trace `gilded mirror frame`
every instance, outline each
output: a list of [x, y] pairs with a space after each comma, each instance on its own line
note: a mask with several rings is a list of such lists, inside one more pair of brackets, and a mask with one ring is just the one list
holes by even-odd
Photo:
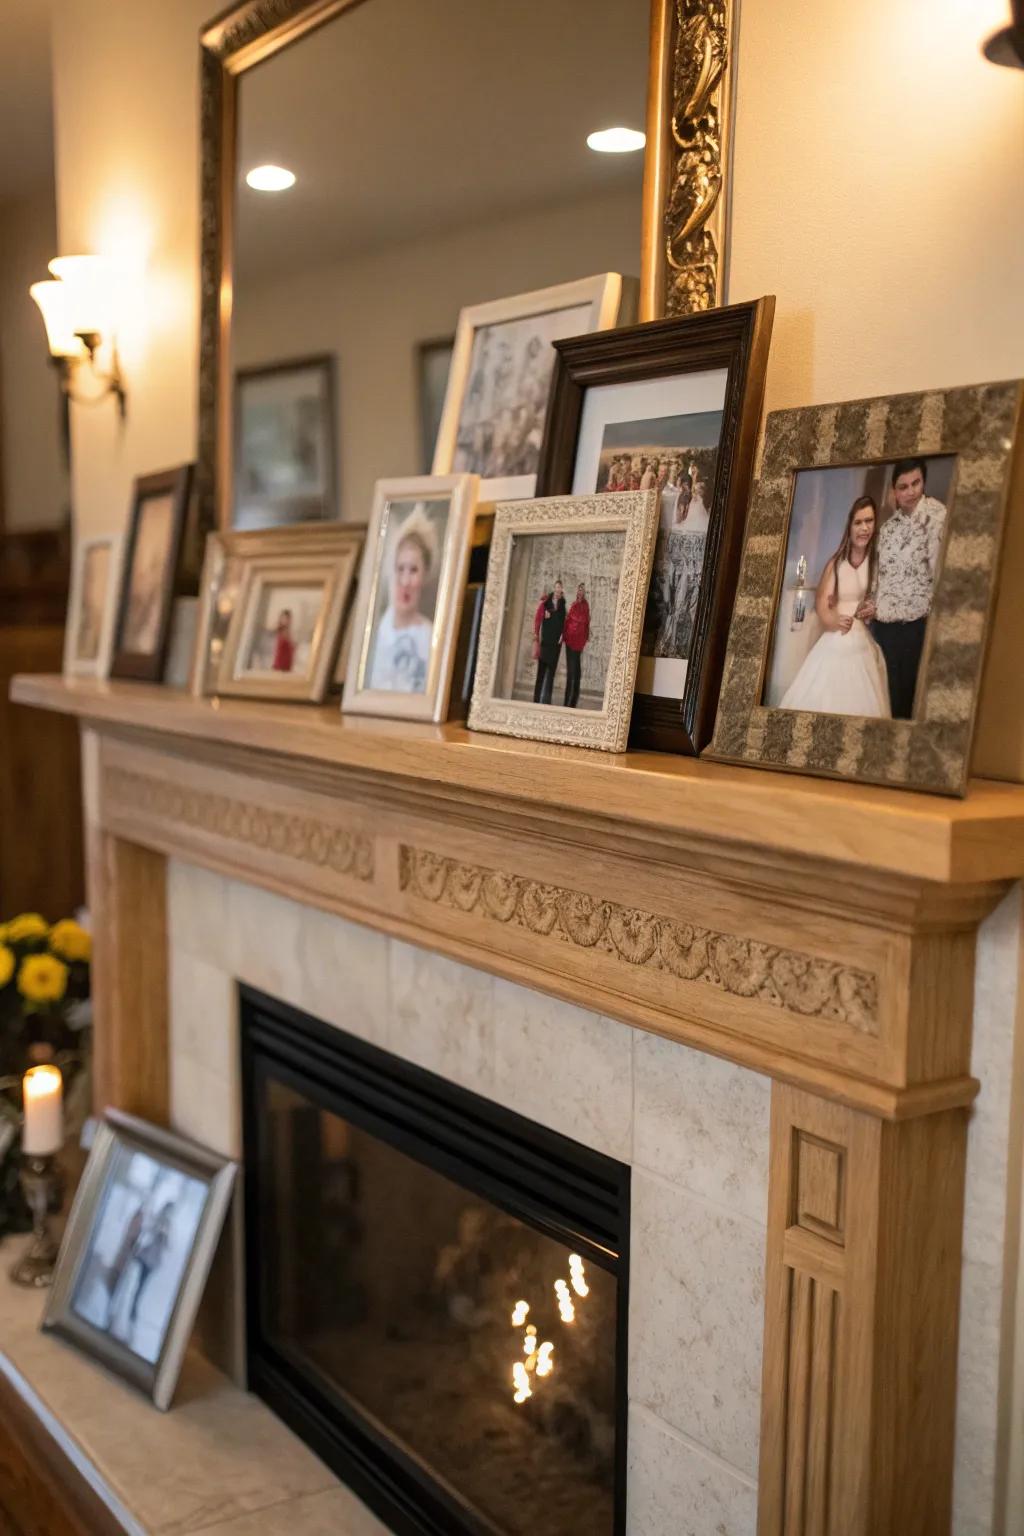
[[[723, 302], [731, 80], [731, 0], [651, 0], [650, 55], [642, 215], [640, 319], [653, 319], [706, 309]], [[233, 426], [229, 336], [232, 316], [234, 205], [237, 159], [237, 95], [239, 79], [246, 71], [363, 0], [240, 0], [201, 29], [201, 272], [197, 476], [200, 529], [231, 527]]]

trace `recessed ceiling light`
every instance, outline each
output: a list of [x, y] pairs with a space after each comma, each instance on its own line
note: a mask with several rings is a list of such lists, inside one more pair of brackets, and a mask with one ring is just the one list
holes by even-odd
[[587, 144], [592, 150], [602, 153], [618, 154], [633, 152], [643, 149], [646, 142], [645, 134], [634, 129], [620, 126], [615, 126], [588, 134]]
[[282, 167], [271, 164], [254, 167], [246, 176], [247, 185], [255, 190], [267, 192], [277, 192], [285, 190], [293, 186], [296, 180], [294, 173]]

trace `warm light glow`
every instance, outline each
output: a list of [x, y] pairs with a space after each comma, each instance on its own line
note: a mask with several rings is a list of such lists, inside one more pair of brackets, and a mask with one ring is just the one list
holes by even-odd
[[554, 1345], [549, 1342], [545, 1342], [540, 1345], [537, 1353], [536, 1374], [540, 1377], [545, 1377], [553, 1371], [553, 1357]]
[[518, 1327], [523, 1325], [530, 1310], [529, 1304], [524, 1300], [519, 1300], [515, 1305], [511, 1317], [512, 1326]]
[[111, 317], [115, 284], [115, 273], [110, 263], [102, 257], [93, 255], [55, 257], [49, 264], [50, 274], [61, 282], [67, 291], [68, 312], [74, 332], [108, 336], [112, 329]]
[[41, 1065], [27, 1070], [23, 1079], [24, 1121], [22, 1133], [22, 1151], [25, 1155], [50, 1156], [59, 1151], [63, 1144], [63, 1116], [62, 1075], [58, 1068], [52, 1065]]
[[56, 1066], [48, 1065], [40, 1065], [27, 1070], [23, 1080], [23, 1091], [27, 1099], [37, 1099], [51, 1096], [62, 1091], [62, 1074]]
[[45, 325], [49, 350], [53, 357], [82, 358], [85, 354], [84, 345], [75, 334], [70, 312], [70, 294], [63, 283], [55, 280], [35, 282], [30, 288], [30, 295], [40, 309]]
[[295, 174], [283, 167], [267, 164], [253, 168], [246, 176], [246, 184], [254, 190], [266, 192], [278, 192], [286, 190], [293, 186], [296, 180]]
[[517, 1361], [513, 1366], [512, 1371], [514, 1390], [514, 1403], [521, 1404], [533, 1395], [526, 1368], [522, 1362]]
[[585, 1278], [584, 1263], [582, 1257], [577, 1254], [571, 1254], [569, 1260], [571, 1287], [579, 1297], [584, 1298], [589, 1294], [589, 1287], [586, 1283]]
[[599, 153], [618, 154], [635, 152], [644, 148], [646, 141], [645, 134], [637, 130], [621, 126], [615, 126], [590, 133], [586, 141], [589, 148]]
[[563, 1323], [569, 1324], [575, 1322], [575, 1309], [567, 1283], [563, 1278], [559, 1278], [553, 1285], [558, 1303], [560, 1316]]

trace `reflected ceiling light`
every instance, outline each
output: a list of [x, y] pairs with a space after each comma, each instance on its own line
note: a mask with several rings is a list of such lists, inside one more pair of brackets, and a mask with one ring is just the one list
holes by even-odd
[[589, 134], [586, 141], [589, 148], [600, 153], [618, 154], [634, 152], [644, 148], [646, 141], [645, 134], [637, 130], [621, 126], [616, 126], [597, 131]]
[[295, 174], [285, 168], [271, 164], [265, 164], [251, 169], [246, 177], [247, 185], [255, 190], [267, 192], [277, 192], [289, 189], [295, 184], [296, 179]]

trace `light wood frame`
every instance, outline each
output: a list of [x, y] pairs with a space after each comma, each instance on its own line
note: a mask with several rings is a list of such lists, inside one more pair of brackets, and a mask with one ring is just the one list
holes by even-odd
[[[657, 529], [659, 496], [655, 491], [556, 498], [500, 504], [496, 511], [482, 617], [476, 675], [468, 725], [475, 730], [615, 752], [624, 752], [628, 737], [634, 684]], [[515, 541], [548, 534], [594, 534], [621, 531], [625, 537], [602, 710], [593, 710], [518, 701], [496, 695], [495, 688], [506, 622], [524, 622], [529, 611], [512, 616], [506, 611]]]
[[[64, 675], [105, 679], [110, 671], [122, 575], [121, 565], [125, 542], [121, 535], [105, 534], [80, 539], [76, 545], [65, 633], [64, 660]], [[82, 613], [85, 575], [91, 553], [102, 548], [110, 550], [106, 589], [104, 593], [100, 636], [96, 656], [92, 658], [82, 658], [77, 653], [77, 643]]]
[[[477, 500], [480, 486], [478, 475], [459, 475], [399, 478], [376, 482], [373, 506], [360, 574], [342, 704], [343, 712], [438, 722], [447, 719], [463, 603], [466, 590]], [[433, 620], [426, 682], [423, 693], [404, 693], [373, 688], [366, 682], [375, 628], [380, 615], [378, 597], [384, 577], [383, 565], [395, 548], [390, 522], [390, 508], [397, 502], [447, 503], [448, 513], [437, 569], [438, 588]]]
[[[647, 136], [644, 176], [639, 317], [644, 320], [692, 312], [721, 302], [724, 296], [732, 76], [732, 0], [651, 0]], [[239, 0], [201, 29], [201, 306], [198, 393], [199, 436], [197, 485], [200, 530], [229, 527], [232, 507], [232, 395], [230, 365], [238, 83], [241, 75], [362, 0]]]
[[[167, 1410], [171, 1405], [181, 1366], [231, 1198], [236, 1171], [235, 1164], [167, 1130], [111, 1109], [101, 1122], [67, 1224], [42, 1326], [87, 1352], [150, 1396], [158, 1409]], [[138, 1152], [207, 1186], [207, 1195], [157, 1359], [151, 1364], [124, 1343], [83, 1320], [73, 1308], [74, 1292], [96, 1222], [102, 1212], [103, 1197], [115, 1157], [120, 1149]]]

